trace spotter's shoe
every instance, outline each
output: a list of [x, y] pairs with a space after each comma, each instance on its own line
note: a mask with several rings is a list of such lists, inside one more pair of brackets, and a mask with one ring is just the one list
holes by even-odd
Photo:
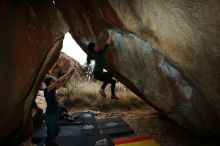
[[112, 99], [119, 99], [116, 95], [112, 95], [111, 98]]
[[104, 97], [106, 97], [106, 95], [104, 89], [102, 89], [98, 92]]

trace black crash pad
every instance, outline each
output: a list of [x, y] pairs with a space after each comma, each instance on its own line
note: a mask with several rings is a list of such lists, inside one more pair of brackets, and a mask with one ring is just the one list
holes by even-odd
[[129, 127], [129, 126], [122, 118], [119, 117], [115, 118], [101, 119], [97, 120], [97, 123], [98, 129], [106, 129], [120, 127]]
[[[60, 129], [59, 136], [74, 136], [81, 135], [82, 127], [83, 126], [78, 126], [74, 125], [72, 126], [61, 126]], [[44, 123], [41, 128], [34, 133], [33, 138], [45, 138], [47, 136], [46, 131], [46, 127]]]
[[74, 119], [73, 120], [61, 119], [60, 120], [60, 125], [83, 125], [85, 121], [83, 120], [85, 119], [79, 116], [78, 117], [74, 117]]
[[[60, 146], [102, 146], [100, 145], [95, 145], [96, 142], [103, 139], [108, 141], [108, 145], [105, 146], [113, 146], [111, 140], [108, 135], [112, 136], [116, 136], [124, 134], [130, 134], [134, 132], [126, 122], [121, 118], [113, 118], [96, 120], [94, 114], [89, 112], [78, 112], [73, 114], [73, 116], [79, 116], [78, 121], [82, 123], [75, 123], [74, 125], [74, 122], [66, 125], [61, 125], [60, 127], [60, 131], [58, 137], [60, 142]], [[37, 131], [34, 133], [32, 141], [37, 144], [39, 145], [37, 146], [42, 146], [46, 137], [46, 128], [45, 123], [44, 123], [41, 128]], [[100, 141], [101, 144], [104, 141]]]
[[[89, 112], [78, 112], [73, 114], [75, 115], [73, 116], [78, 116], [83, 119], [83, 123], [81, 124], [65, 125], [66, 126], [62, 125], [61, 124], [60, 129], [59, 136], [70, 136], [87, 135], [91, 135], [98, 134], [98, 131], [96, 122], [94, 114]], [[39, 129], [34, 133], [33, 138], [45, 138], [47, 134], [46, 133], [46, 128], [45, 124], [46, 123], [42, 124], [41, 128]]]
[[91, 135], [98, 134], [98, 130], [96, 122], [95, 115], [93, 113], [89, 112], [81, 112], [79, 116], [82, 116], [84, 119], [84, 125], [82, 125], [82, 128], [81, 135]]
[[129, 127], [116, 127], [118, 128], [104, 129], [100, 129], [100, 133], [103, 134], [107, 134], [113, 137], [115, 136], [119, 136], [123, 135], [132, 134], [134, 133], [134, 130]]
[[[62, 146], [114, 146], [114, 145], [111, 139], [108, 135], [85, 135], [81, 136], [73, 136], [69, 137], [71, 136], [65, 137], [58, 137], [59, 145]], [[45, 139], [44, 139], [36, 146], [43, 146], [44, 144]]]
[[99, 129], [101, 133], [106, 134], [108, 134], [112, 136], [116, 135], [125, 134], [130, 134], [135, 132], [133, 130], [122, 118], [118, 117], [117, 118], [113, 118], [101, 119], [97, 120], [97, 124], [98, 128]]
[[72, 120], [68, 120], [62, 119], [60, 121], [60, 125], [79, 125], [88, 124], [86, 125], [91, 124], [96, 124], [95, 115], [93, 113], [89, 112], [76, 112], [72, 114], [71, 114], [74, 118], [75, 116], [74, 120], [70, 121]]

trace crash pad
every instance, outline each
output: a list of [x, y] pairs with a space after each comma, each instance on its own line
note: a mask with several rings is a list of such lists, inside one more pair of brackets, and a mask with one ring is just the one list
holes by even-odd
[[[74, 114], [75, 116], [79, 116], [82, 120], [83, 122], [80, 124], [74, 124], [74, 123], [71, 125], [61, 125], [60, 128], [59, 136], [70, 136], [85, 135], [98, 134], [98, 131], [94, 114], [93, 113], [85, 112], [79, 112]], [[33, 138], [42, 138], [46, 137], [46, 128], [45, 123], [43, 123], [40, 129], [39, 129], [34, 133]]]
[[99, 129], [106, 129], [120, 127], [127, 127], [129, 126], [121, 117], [118, 117], [114, 118], [100, 119], [96, 120], [98, 128]]
[[[72, 136], [58, 137], [58, 141], [60, 146], [114, 146], [114, 145], [111, 139], [108, 135], [82, 135], [80, 136]], [[44, 144], [45, 138], [37, 145], [38, 146], [44, 146]]]
[[100, 119], [96, 120], [98, 129], [99, 129], [101, 133], [106, 134], [107, 134], [113, 137], [113, 136], [117, 136], [121, 135], [134, 133], [133, 129], [120, 117], [118, 117], [114, 118]]
[[84, 122], [84, 118], [77, 116], [79, 117], [74, 117], [73, 120], [64, 119], [60, 119], [60, 125], [83, 125], [85, 121]]
[[159, 143], [158, 143], [150, 136], [144, 136], [140, 137], [136, 137], [123, 139], [119, 139], [114, 141], [115, 146], [160, 146]]

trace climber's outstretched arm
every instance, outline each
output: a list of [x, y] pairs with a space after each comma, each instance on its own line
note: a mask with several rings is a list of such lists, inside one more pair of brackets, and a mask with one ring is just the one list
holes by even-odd
[[73, 73], [75, 69], [73, 68], [69, 70], [69, 72], [64, 75], [57, 80], [47, 88], [47, 91], [50, 92], [51, 90], [60, 88], [68, 79], [69, 81], [69, 79]]

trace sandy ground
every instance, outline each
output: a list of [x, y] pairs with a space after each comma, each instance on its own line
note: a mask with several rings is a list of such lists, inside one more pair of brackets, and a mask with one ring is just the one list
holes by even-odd
[[[107, 118], [120, 116], [121, 117], [134, 129], [136, 135], [139, 136], [146, 135], [150, 135], [154, 137], [158, 143], [162, 146], [220, 146], [220, 143], [218, 143], [218, 140], [204, 140], [198, 139], [194, 136], [185, 130], [180, 127], [176, 124], [167, 118], [163, 116], [163, 117], [156, 111], [152, 108], [148, 106], [144, 107], [140, 108], [142, 109], [133, 109], [128, 111], [124, 110], [111, 110], [110, 112], [106, 111], [102, 111], [92, 110], [95, 114], [97, 119], [98, 118]], [[73, 111], [85, 111], [89, 109], [84, 109], [74, 108], [70, 110]]]

